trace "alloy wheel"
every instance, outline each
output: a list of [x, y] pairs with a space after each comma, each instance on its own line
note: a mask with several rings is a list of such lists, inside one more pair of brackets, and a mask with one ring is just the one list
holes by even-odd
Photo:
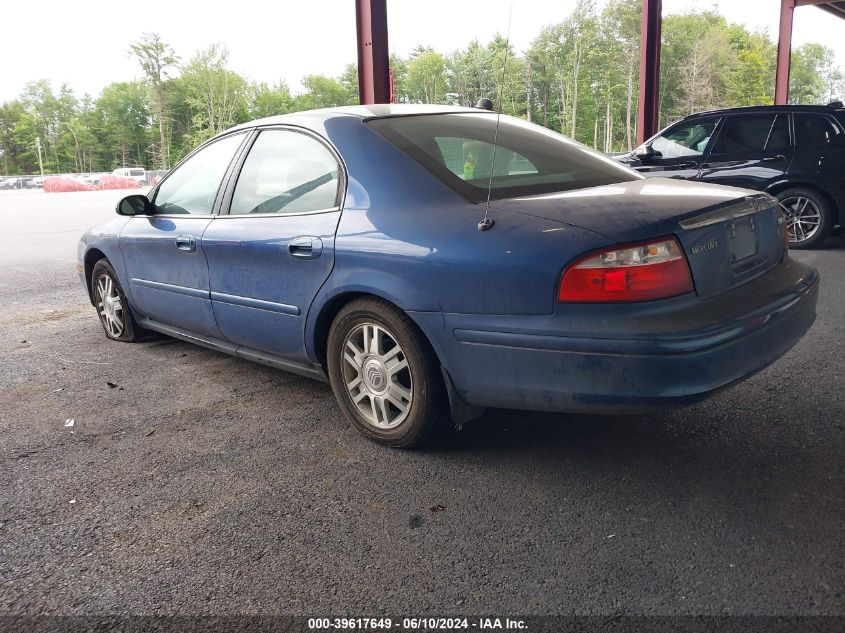
[[107, 274], [101, 274], [97, 280], [97, 309], [104, 327], [109, 335], [114, 338], [119, 338], [123, 333], [125, 328], [124, 319], [124, 310], [119, 292], [113, 279]]
[[343, 346], [342, 377], [348, 394], [361, 416], [370, 424], [379, 429], [392, 429], [401, 424], [408, 416], [413, 399], [413, 383], [406, 355], [393, 334], [383, 326], [372, 322], [358, 325], [348, 333]]
[[817, 205], [808, 197], [798, 195], [787, 197], [779, 202], [787, 217], [787, 227], [790, 243], [801, 243], [813, 237], [821, 227], [822, 221], [821, 212]]

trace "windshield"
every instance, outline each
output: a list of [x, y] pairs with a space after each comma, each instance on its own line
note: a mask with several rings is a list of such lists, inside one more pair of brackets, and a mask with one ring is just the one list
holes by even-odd
[[641, 179], [640, 174], [582, 145], [546, 129], [509, 116], [502, 116], [496, 137], [496, 116], [485, 113], [454, 113], [392, 117], [371, 120], [366, 123], [376, 132], [413, 158], [441, 180], [472, 202], [486, 202], [492, 169], [491, 199], [501, 199], [592, 187]]

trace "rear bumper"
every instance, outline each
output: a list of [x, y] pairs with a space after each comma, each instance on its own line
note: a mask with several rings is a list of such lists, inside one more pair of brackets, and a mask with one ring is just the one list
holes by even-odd
[[692, 296], [638, 305], [558, 305], [554, 314], [542, 316], [461, 315], [421, 313], [412, 314], [431, 338], [461, 397], [470, 405], [534, 410], [606, 413], [637, 413], [666, 407], [690, 405], [767, 367], [794, 346], [814, 323], [819, 281], [816, 270], [788, 259], [774, 270], [731, 291], [706, 300]]

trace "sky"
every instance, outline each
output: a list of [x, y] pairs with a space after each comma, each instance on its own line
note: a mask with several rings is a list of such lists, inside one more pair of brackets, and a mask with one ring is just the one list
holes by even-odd
[[[36, 12], [28, 2], [6, 0], [2, 13], [5, 26], [0, 42], [0, 103], [19, 96], [27, 81], [49, 78], [56, 88], [64, 81], [79, 95], [87, 93], [96, 96], [105, 85], [115, 81], [127, 81], [140, 76], [140, 70], [127, 53], [130, 44], [145, 32], [156, 31], [185, 62], [198, 50], [216, 42], [228, 47], [231, 68], [249, 79], [271, 83], [285, 79], [294, 91], [301, 89], [299, 81], [306, 74], [339, 75], [347, 63], [356, 61], [355, 0], [244, 0], [223, 3], [216, 0], [142, 0], [135, 3], [93, 0], [73, 4], [64, 0], [41, 0]], [[484, 43], [498, 32], [504, 35], [508, 30], [508, 16], [512, 6], [510, 39], [517, 50], [524, 51], [543, 26], [563, 20], [575, 6], [575, 0], [388, 0], [389, 50], [404, 56], [420, 43], [445, 53], [461, 48], [475, 37]], [[715, 8], [731, 22], [742, 23], [752, 29], [767, 29], [774, 40], [778, 31], [779, 0], [663, 0], [664, 14]], [[814, 41], [834, 48], [839, 65], [845, 65], [845, 22], [814, 7], [796, 8], [792, 46]]]

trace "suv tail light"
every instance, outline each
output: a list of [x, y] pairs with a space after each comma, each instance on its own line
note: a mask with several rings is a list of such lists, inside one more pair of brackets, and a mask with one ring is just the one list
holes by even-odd
[[665, 237], [642, 243], [631, 244], [589, 253], [577, 259], [565, 269], [559, 285], [557, 299], [561, 302], [634, 302], [662, 299], [693, 291], [693, 284], [687, 261], [677, 240], [673, 237]]

